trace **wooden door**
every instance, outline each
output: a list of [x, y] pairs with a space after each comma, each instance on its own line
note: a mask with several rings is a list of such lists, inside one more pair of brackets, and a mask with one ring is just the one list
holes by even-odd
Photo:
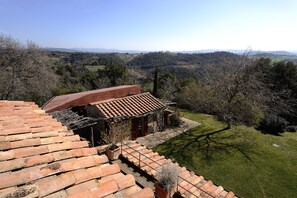
[[139, 137], [142, 137], [148, 134], [148, 116], [145, 117], [137, 118], [132, 119], [132, 125], [131, 129], [132, 127], [131, 139], [134, 140]]
[[141, 130], [141, 119], [139, 118], [135, 118], [133, 119], [132, 120], [132, 125], [131, 129], [132, 127], [131, 139], [134, 140], [138, 137], [142, 137], [140, 136]]

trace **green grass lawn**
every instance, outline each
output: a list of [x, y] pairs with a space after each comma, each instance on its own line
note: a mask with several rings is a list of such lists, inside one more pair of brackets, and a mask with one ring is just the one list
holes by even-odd
[[278, 197], [286, 197], [290, 198], [297, 197], [297, 133], [285, 133], [280, 136], [275, 136], [262, 133], [252, 128], [244, 126], [234, 126], [229, 130], [223, 130], [226, 125], [216, 120], [210, 115], [189, 113], [183, 111], [182, 116], [189, 119], [200, 122], [201, 125], [154, 148], [154, 150], [177, 162], [191, 170], [195, 171], [197, 175], [202, 175], [207, 179], [212, 180], [215, 184], [223, 186], [227, 190], [232, 191], [237, 195], [241, 197]]

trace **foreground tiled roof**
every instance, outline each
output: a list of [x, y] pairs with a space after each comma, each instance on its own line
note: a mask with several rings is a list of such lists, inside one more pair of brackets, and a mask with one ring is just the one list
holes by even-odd
[[153, 197], [153, 193], [151, 189], [146, 188], [142, 189], [135, 184], [135, 178], [131, 175], [125, 175], [121, 173], [120, 168], [118, 164], [109, 164], [106, 155], [97, 155], [96, 148], [89, 148], [87, 141], [80, 141], [80, 137], [74, 134], [42, 110], [37, 107], [34, 103], [14, 101], [0, 101], [0, 197], [82, 197]]
[[[179, 185], [178, 190], [180, 194], [184, 197], [199, 197], [203, 198], [207, 197], [224, 198], [234, 198], [235, 196], [233, 192], [228, 192], [224, 190], [222, 186], [218, 186], [212, 183], [214, 182], [205, 180], [203, 176], [199, 176], [194, 173], [189, 171], [184, 167], [179, 166], [178, 163], [173, 163], [170, 159], [166, 159], [165, 157], [160, 155], [156, 152], [154, 152], [146, 147], [140, 144], [135, 141], [130, 141], [122, 146], [122, 152], [123, 156], [140, 168], [148, 174], [156, 178], [158, 168], [166, 164], [172, 164], [178, 168], [180, 175], [183, 179], [179, 179]], [[141, 156], [141, 160], [139, 160], [139, 156]], [[192, 185], [187, 182], [189, 182], [195, 185]], [[138, 154], [141, 153], [141, 155]]]
[[150, 94], [150, 93], [146, 92], [148, 93], [144, 93], [117, 99], [109, 101], [96, 103], [92, 103], [91, 105], [96, 105], [98, 109], [104, 117], [104, 118], [125, 117], [132, 117], [145, 114], [150, 112], [164, 108], [165, 106], [161, 101]]
[[52, 98], [42, 106], [42, 109], [46, 111], [48, 113], [52, 112], [66, 109], [75, 106], [83, 106], [93, 102], [106, 100], [108, 99], [115, 98], [119, 98], [127, 96], [131, 94], [137, 94], [141, 93], [139, 85], [120, 85], [122, 86], [118, 86], [88, 91], [75, 93], [57, 96], [56, 96]]

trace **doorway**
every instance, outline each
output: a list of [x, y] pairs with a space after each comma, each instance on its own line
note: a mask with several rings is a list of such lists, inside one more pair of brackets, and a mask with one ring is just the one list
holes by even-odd
[[144, 116], [146, 117], [136, 118], [132, 119], [132, 128], [131, 126], [132, 131], [131, 135], [131, 139], [134, 140], [139, 137], [142, 137], [148, 134], [148, 116]]

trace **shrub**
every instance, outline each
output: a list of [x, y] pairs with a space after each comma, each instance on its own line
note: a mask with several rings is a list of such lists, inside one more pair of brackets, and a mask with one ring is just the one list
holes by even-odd
[[259, 129], [264, 131], [268, 133], [275, 134], [284, 132], [286, 130], [288, 122], [283, 118], [275, 115], [266, 115], [264, 119], [261, 122], [259, 126]]
[[181, 124], [181, 120], [178, 114], [176, 113], [172, 113], [174, 114], [171, 114], [170, 119], [171, 121], [171, 125], [174, 126], [179, 126]]
[[169, 190], [176, 186], [178, 181], [179, 172], [176, 166], [172, 164], [168, 164], [161, 167], [157, 170], [158, 173], [156, 179], [157, 177], [157, 183], [165, 189]]
[[289, 125], [291, 126], [287, 126], [286, 131], [291, 132], [296, 132], [297, 130], [297, 126]]

